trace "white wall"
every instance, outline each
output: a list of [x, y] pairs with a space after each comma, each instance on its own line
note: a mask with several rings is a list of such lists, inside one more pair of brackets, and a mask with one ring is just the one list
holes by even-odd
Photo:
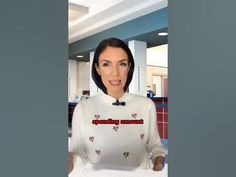
[[90, 90], [90, 67], [89, 62], [77, 62], [77, 66], [78, 70], [77, 75], [78, 80], [77, 85], [78, 90], [77, 91], [77, 95], [82, 95], [82, 91], [85, 90]]
[[168, 44], [163, 44], [165, 45], [162, 45], [150, 48], [147, 49], [147, 65], [158, 66], [164, 67], [168, 67]]
[[76, 95], [77, 95], [77, 61], [75, 60], [69, 60], [68, 63], [68, 101], [72, 101], [74, 100]]
[[[155, 95], [160, 96], [168, 96], [168, 52], [168, 44], [165, 44], [163, 45], [150, 48], [147, 49], [147, 85], [151, 86], [152, 90], [158, 94]], [[158, 81], [154, 81], [156, 77], [160, 77], [161, 79], [158, 84], [156, 83], [155, 88], [154, 87], [155, 82], [157, 82]]]
[[82, 91], [85, 90], [89, 90], [89, 80], [90, 72], [89, 63], [85, 62], [79, 62], [75, 60], [69, 60], [68, 63], [68, 101], [72, 102], [75, 100], [76, 96], [78, 96], [82, 95]]

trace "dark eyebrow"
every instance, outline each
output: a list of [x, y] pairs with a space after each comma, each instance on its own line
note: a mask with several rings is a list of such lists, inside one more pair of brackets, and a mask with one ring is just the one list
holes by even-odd
[[103, 59], [99, 62], [111, 62], [111, 61], [104, 59]]
[[119, 63], [122, 62], [127, 61], [128, 63], [128, 59], [123, 59], [119, 61]]
[[[100, 62], [112, 62], [109, 60], [103, 59], [102, 58]], [[126, 61], [128, 62], [128, 59], [123, 59], [117, 62], [120, 62], [118, 63]]]

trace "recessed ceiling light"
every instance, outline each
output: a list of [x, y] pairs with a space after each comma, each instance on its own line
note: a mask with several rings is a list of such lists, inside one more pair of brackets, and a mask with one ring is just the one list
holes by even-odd
[[79, 58], [83, 58], [83, 56], [82, 55], [78, 55], [75, 57]]
[[167, 36], [169, 34], [166, 32], [161, 32], [157, 34], [160, 36]]

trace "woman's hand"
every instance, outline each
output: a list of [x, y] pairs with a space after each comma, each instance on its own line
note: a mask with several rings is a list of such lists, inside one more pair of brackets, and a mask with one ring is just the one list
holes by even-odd
[[72, 153], [68, 153], [68, 174], [72, 171], [74, 166], [73, 159], [73, 154]]
[[162, 170], [164, 166], [164, 162], [165, 158], [163, 156], [159, 156], [155, 158], [153, 162], [153, 169], [154, 171], [158, 171]]

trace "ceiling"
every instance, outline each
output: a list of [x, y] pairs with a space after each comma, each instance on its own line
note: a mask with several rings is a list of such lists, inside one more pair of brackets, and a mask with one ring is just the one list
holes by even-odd
[[[69, 31], [69, 43], [75, 42], [110, 28], [114, 27], [131, 20], [145, 15], [163, 8], [167, 6], [167, 0], [113, 0], [69, 0], [69, 21], [68, 25]], [[129, 40], [135, 40], [146, 41], [148, 47], [151, 47], [167, 43], [167, 36], [161, 37], [157, 37], [158, 32], [166, 31], [167, 33], [167, 28], [151, 32], [147, 34], [137, 36]], [[84, 60], [87, 61], [89, 53], [84, 53], [86, 56]]]

